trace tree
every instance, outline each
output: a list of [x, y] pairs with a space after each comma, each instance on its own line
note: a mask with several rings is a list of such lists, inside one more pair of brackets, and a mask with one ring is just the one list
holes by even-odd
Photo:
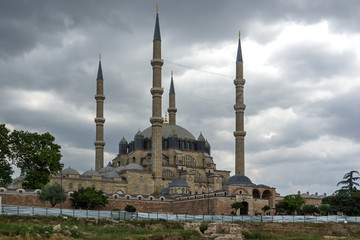
[[8, 159], [10, 153], [9, 144], [9, 133], [10, 131], [6, 128], [5, 124], [0, 124], [0, 187], [5, 187], [10, 184], [12, 180], [11, 176], [13, 172], [11, 165]]
[[331, 208], [332, 211], [337, 212], [341, 212], [347, 215], [352, 216], [356, 216], [360, 215], [360, 191], [358, 190], [348, 191], [342, 190], [331, 196], [326, 197], [322, 199], [322, 204], [330, 204]]
[[360, 175], [359, 174], [359, 172], [354, 170], [345, 174], [343, 178], [345, 180], [338, 182], [337, 186], [342, 185], [346, 185], [342, 187], [341, 190], [349, 191], [353, 191], [357, 189], [356, 188], [355, 186], [360, 186], [359, 183], [354, 182], [360, 179], [360, 177], [355, 177], [354, 174]]
[[57, 173], [61, 169], [62, 165], [60, 162], [61, 157], [60, 146], [54, 143], [55, 138], [49, 133], [40, 134], [14, 130], [10, 135], [9, 144], [10, 142], [10, 158], [21, 171], [20, 175], [24, 177], [22, 185], [24, 188], [33, 189], [37, 189], [41, 188], [49, 182], [51, 175]]
[[331, 205], [329, 204], [320, 204], [318, 207], [318, 208], [320, 211], [320, 215], [324, 216], [327, 215], [328, 215], [328, 214], [331, 210]]
[[44, 186], [38, 194], [39, 200], [41, 200], [43, 202], [48, 201], [51, 205], [53, 207], [57, 204], [61, 202], [65, 202], [67, 196], [64, 190], [59, 184], [55, 183], [56, 184], [48, 184]]
[[270, 211], [270, 206], [268, 205], [264, 205], [266, 206], [263, 206], [262, 210], [264, 213], [265, 214], [269, 209]]
[[235, 202], [231, 204], [231, 208], [234, 208], [236, 212], [240, 209], [242, 209], [244, 207], [242, 203], [243, 202]]
[[97, 191], [94, 187], [87, 187], [86, 189], [82, 188], [79, 190], [74, 192], [72, 196], [71, 201], [72, 201], [74, 206], [76, 206], [87, 209], [93, 209], [98, 206], [104, 206], [108, 203], [107, 198], [101, 190]]
[[305, 200], [298, 194], [291, 194], [293, 195], [288, 195], [284, 197], [284, 202], [286, 203], [287, 207], [287, 209], [286, 209], [289, 214], [294, 214], [296, 210], [300, 208], [305, 202]]
[[310, 204], [306, 204], [302, 206], [301, 209], [302, 214], [306, 215], [307, 214], [312, 215], [316, 213], [319, 213], [319, 209], [314, 205]]

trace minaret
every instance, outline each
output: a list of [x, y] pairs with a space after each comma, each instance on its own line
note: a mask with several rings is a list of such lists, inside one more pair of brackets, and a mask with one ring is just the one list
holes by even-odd
[[168, 110], [169, 116], [169, 124], [172, 125], [176, 125], [176, 115], [177, 109], [175, 105], [175, 93], [173, 79], [173, 71], [171, 71], [171, 81], [169, 95], [169, 106]]
[[104, 139], [104, 125], [105, 119], [103, 115], [104, 111], [104, 103], [105, 97], [103, 93], [103, 79], [101, 63], [101, 54], [99, 54], [99, 64], [97, 78], [97, 83], [95, 99], [96, 99], [96, 117], [94, 120], [96, 124], [96, 139], [94, 143], [95, 149], [95, 170], [98, 171], [103, 168], [104, 164], [104, 148], [105, 144]]
[[161, 41], [159, 21], [158, 14], [158, 5], [157, 7], [156, 22], [155, 26], [153, 42], [153, 58], [151, 61], [153, 72], [153, 85], [151, 89], [152, 99], [152, 116], [150, 119], [152, 126], [152, 166], [153, 175], [155, 179], [155, 185], [154, 192], [159, 192], [162, 188], [161, 184], [162, 176], [162, 126], [163, 122], [162, 113], [162, 96], [163, 92], [162, 83], [162, 69], [163, 61], [161, 58]]
[[235, 119], [236, 125], [234, 133], [235, 139], [235, 174], [240, 174], [245, 175], [245, 157], [244, 144], [244, 140], [246, 133], [244, 130], [244, 113], [246, 106], [244, 103], [243, 91], [245, 82], [245, 80], [243, 77], [243, 61], [242, 56], [240, 36], [240, 31], [239, 36], [238, 49], [236, 63], [236, 78], [234, 82], [236, 90], [236, 98], [234, 107], [235, 113]]

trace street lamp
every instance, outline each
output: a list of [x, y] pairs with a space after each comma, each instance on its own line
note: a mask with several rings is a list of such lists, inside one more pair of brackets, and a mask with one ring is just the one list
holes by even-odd
[[62, 196], [63, 192], [62, 180], [63, 176], [62, 173], [63, 167], [63, 163], [60, 167], [60, 177], [61, 177], [60, 181], [61, 185], [60, 183], [61, 187], [60, 198], [60, 215], [62, 215], [62, 198], [63, 194]]
[[207, 181], [207, 185], [208, 199], [208, 216], [210, 211], [209, 208], [209, 183], [210, 185], [209, 181]]

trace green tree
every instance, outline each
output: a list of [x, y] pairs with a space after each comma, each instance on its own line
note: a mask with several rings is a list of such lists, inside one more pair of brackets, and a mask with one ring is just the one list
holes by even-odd
[[0, 187], [4, 187], [8, 186], [11, 182], [12, 180], [11, 176], [13, 172], [11, 165], [8, 159], [10, 153], [9, 144], [9, 133], [10, 131], [6, 128], [5, 124], [0, 124], [0, 175]]
[[341, 190], [349, 191], [353, 191], [356, 190], [356, 186], [360, 186], [356, 181], [360, 179], [360, 177], [356, 177], [354, 176], [355, 174], [359, 175], [359, 172], [354, 170], [347, 173], [343, 176], [343, 181], [338, 182], [337, 185], [337, 186], [342, 185], [346, 185], [342, 187]]
[[324, 216], [329, 214], [329, 213], [331, 210], [331, 205], [329, 204], [320, 204], [318, 207], [318, 208], [320, 211], [320, 215]]
[[270, 206], [268, 205], [264, 205], [266, 206], [263, 206], [262, 210], [264, 213], [265, 214], [269, 209], [270, 211]]
[[89, 209], [93, 209], [98, 206], [104, 206], [108, 203], [107, 198], [101, 190], [97, 191], [94, 187], [87, 187], [86, 189], [82, 188], [79, 190], [74, 192], [71, 198], [71, 200], [74, 206], [77, 206], [83, 208]]
[[351, 191], [341, 190], [343, 191], [338, 191], [336, 194], [326, 197], [322, 199], [322, 204], [327, 204], [331, 205], [331, 210], [335, 212], [341, 212], [347, 215], [352, 216], [359, 216], [360, 214], [360, 191], [358, 190]]
[[42, 188], [40, 193], [37, 194], [39, 195], [38, 198], [43, 202], [48, 201], [51, 205], [53, 207], [57, 204], [61, 202], [65, 202], [67, 196], [64, 190], [59, 184], [55, 183], [56, 184], [47, 184]]
[[287, 205], [287, 212], [293, 214], [295, 214], [295, 211], [301, 207], [305, 202], [305, 200], [298, 194], [291, 194], [293, 195], [288, 195], [284, 197], [284, 201]]
[[319, 213], [319, 209], [314, 205], [310, 204], [304, 204], [301, 208], [301, 210], [302, 214], [307, 215], [305, 214], [314, 215], [315, 213]]
[[14, 130], [10, 135], [10, 158], [21, 171], [20, 175], [24, 177], [22, 185], [24, 188], [33, 189], [37, 189], [41, 188], [49, 182], [51, 175], [60, 171], [62, 165], [60, 162], [61, 157], [60, 146], [54, 143], [55, 138], [51, 134], [47, 133], [41, 134]]
[[231, 204], [231, 208], [235, 209], [236, 213], [239, 209], [242, 209], [244, 207], [242, 203], [243, 202], [235, 202]]

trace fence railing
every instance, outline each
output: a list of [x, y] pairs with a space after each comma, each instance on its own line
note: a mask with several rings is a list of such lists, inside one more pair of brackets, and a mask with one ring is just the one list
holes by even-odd
[[1, 214], [10, 215], [32, 216], [36, 215], [47, 216], [57, 216], [61, 215], [66, 216], [70, 216], [80, 218], [114, 219], [115, 220], [129, 219], [142, 220], [157, 220], [161, 219], [173, 221], [205, 222], [291, 222], [322, 223], [328, 223], [335, 222], [333, 223], [345, 222], [360, 223], [360, 216], [339, 216], [335, 215], [327, 216], [298, 216], [300, 215], [292, 216], [286, 215], [264, 216], [244, 216], [222, 215], [200, 215], [178, 214], [150, 213], [145, 213], [137, 212], [133, 213], [122, 211], [112, 211], [90, 210], [69, 209], [47, 208], [16, 206], [6, 206], [2, 205]]

